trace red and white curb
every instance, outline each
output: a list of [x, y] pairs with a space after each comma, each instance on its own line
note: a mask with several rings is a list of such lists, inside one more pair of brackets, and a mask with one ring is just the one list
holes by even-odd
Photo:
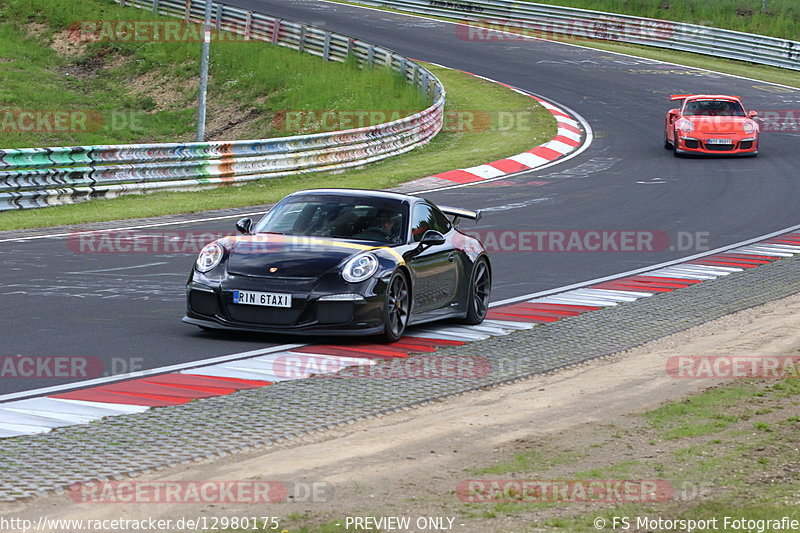
[[502, 159], [473, 167], [453, 170], [438, 174], [431, 177], [460, 184], [477, 182], [502, 177], [524, 171], [532, 170], [566, 156], [580, 148], [587, 137], [583, 135], [580, 123], [560, 108], [542, 99], [507, 85], [507, 88], [536, 100], [553, 115], [557, 122], [557, 135], [549, 141], [530, 150]]
[[[451, 185], [473, 184], [498, 179], [522, 172], [533, 170], [586, 149], [593, 139], [591, 128], [584, 119], [572, 111], [505, 83], [465, 71], [459, 71], [502, 86], [512, 91], [535, 100], [552, 114], [557, 124], [557, 134], [549, 141], [524, 152], [498, 160], [472, 167], [452, 170], [415, 180], [402, 185], [395, 189], [405, 192], [411, 192], [422, 187], [433, 189]], [[449, 68], [433, 63], [430, 63], [443, 68]]]
[[[263, 387], [282, 381], [308, 378], [315, 374], [333, 373], [355, 365], [374, 365], [381, 359], [408, 358], [411, 353], [433, 353], [440, 347], [457, 346], [541, 324], [551, 323], [573, 316], [694, 285], [709, 280], [750, 269], [800, 253], [800, 231], [791, 232], [679, 261], [576, 286], [567, 290], [559, 289], [493, 305], [484, 323], [476, 326], [444, 326], [432, 325], [412, 328], [406, 337], [391, 345], [367, 343], [335, 345], [295, 345], [253, 357], [231, 360], [175, 372], [158, 374], [86, 388], [0, 404], [0, 437], [11, 437], [49, 432], [55, 428], [91, 422], [105, 417], [143, 412], [150, 408], [183, 404], [193, 400], [230, 394], [239, 390]], [[302, 365], [293, 364], [296, 359], [302, 359]]]

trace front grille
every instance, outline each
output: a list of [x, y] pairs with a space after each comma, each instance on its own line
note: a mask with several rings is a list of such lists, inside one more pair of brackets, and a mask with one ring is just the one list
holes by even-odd
[[699, 148], [699, 144], [697, 140], [686, 140], [684, 141], [686, 148], [691, 149], [695, 149]]
[[196, 313], [208, 316], [212, 316], [216, 315], [218, 310], [216, 294], [215, 293], [193, 290], [190, 293], [189, 301], [192, 311]]
[[731, 144], [705, 144], [705, 149], [712, 151], [729, 151], [733, 150], [735, 145]]
[[240, 276], [246, 278], [252, 278], [261, 280], [278, 285], [296, 285], [301, 286], [307, 284], [312, 284], [320, 278], [314, 276], [310, 277], [306, 276], [278, 276], [265, 272], [262, 276], [261, 274], [257, 275], [253, 273], [244, 273], [231, 269], [228, 273], [234, 276]]
[[740, 149], [745, 150], [751, 149], [753, 146], [753, 141], [741, 141], [740, 144]]
[[238, 322], [266, 325], [290, 325], [296, 323], [299, 318], [302, 311], [302, 309], [269, 307], [235, 304], [227, 304], [227, 310], [231, 319]]

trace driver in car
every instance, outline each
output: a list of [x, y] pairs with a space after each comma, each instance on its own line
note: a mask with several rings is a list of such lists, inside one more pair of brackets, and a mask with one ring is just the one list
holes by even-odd
[[388, 242], [397, 240], [397, 234], [399, 229], [398, 218], [397, 214], [385, 209], [380, 209], [370, 222], [368, 227], [353, 237]]

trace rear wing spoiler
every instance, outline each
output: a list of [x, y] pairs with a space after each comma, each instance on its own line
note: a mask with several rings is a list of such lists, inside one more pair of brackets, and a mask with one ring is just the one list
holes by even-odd
[[453, 217], [451, 222], [455, 225], [457, 225], [460, 218], [465, 218], [477, 221], [481, 218], [481, 210], [473, 211], [465, 209], [443, 206], [438, 206], [441, 211], [445, 214]]
[[[689, 97], [697, 96], [699, 95], [687, 94], [680, 94], [676, 95], [671, 95], [669, 99], [673, 101], [685, 99]], [[723, 95], [725, 96], [721, 96], [721, 98], [729, 98], [739, 100], [741, 101], [741, 98], [737, 96]]]

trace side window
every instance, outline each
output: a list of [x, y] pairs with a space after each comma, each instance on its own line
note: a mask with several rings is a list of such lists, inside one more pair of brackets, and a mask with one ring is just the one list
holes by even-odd
[[451, 226], [448, 220], [442, 213], [425, 203], [418, 203], [414, 208], [411, 225], [412, 237], [415, 242], [419, 242], [426, 231], [432, 229], [440, 232], [444, 234], [448, 232]]
[[437, 209], [434, 209], [435, 224], [433, 228], [438, 231], [444, 235], [451, 229], [451, 223], [443, 213]]
[[419, 203], [415, 205], [412, 218], [411, 231], [414, 242], [419, 242], [426, 230], [432, 229], [434, 222], [434, 213], [432, 208], [428, 205], [424, 203]]

